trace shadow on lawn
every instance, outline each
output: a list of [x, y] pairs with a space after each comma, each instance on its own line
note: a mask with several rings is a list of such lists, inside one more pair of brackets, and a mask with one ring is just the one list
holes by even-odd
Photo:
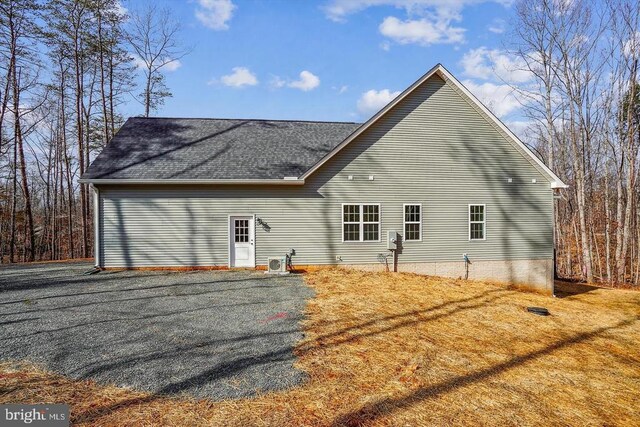
[[[342, 344], [366, 337], [421, 323], [428, 321], [432, 321], [453, 315], [457, 313], [482, 307], [515, 292], [504, 289], [496, 289], [488, 291], [466, 298], [450, 301], [421, 310], [415, 310], [376, 319], [365, 322], [327, 334], [318, 336], [315, 340], [323, 347]], [[418, 319], [410, 319], [414, 316], [421, 316], [456, 304], [460, 304], [451, 310]], [[382, 326], [370, 331], [364, 329], [368, 327], [373, 326], [380, 322], [388, 322], [391, 321], [399, 321], [389, 326]], [[297, 350], [303, 353], [316, 347], [313, 342], [301, 347]], [[462, 304], [474, 301], [473, 304], [462, 305]]]
[[505, 362], [478, 371], [463, 375], [426, 387], [421, 388], [403, 397], [379, 399], [375, 402], [366, 405], [358, 411], [345, 414], [335, 419], [331, 426], [359, 425], [393, 413], [399, 410], [407, 408], [427, 400], [435, 398], [440, 395], [499, 374], [556, 351], [572, 345], [584, 342], [610, 331], [622, 328], [631, 325], [640, 319], [636, 317], [622, 321], [612, 326], [604, 327], [572, 336], [540, 349], [523, 355], [517, 356]]
[[[301, 355], [320, 349], [337, 346], [363, 338], [422, 323], [436, 320], [454, 315], [458, 313], [483, 307], [514, 292], [504, 289], [497, 289], [480, 293], [471, 297], [450, 301], [420, 310], [415, 310], [371, 320], [319, 336], [295, 349], [295, 355]], [[290, 360], [295, 357], [290, 347], [280, 350], [266, 353], [258, 357], [247, 357], [239, 358], [218, 364], [197, 375], [166, 386], [158, 393], [142, 398], [129, 399], [79, 414], [73, 422], [84, 422], [91, 423], [115, 410], [150, 402], [170, 394], [185, 392], [192, 388], [206, 383], [212, 380], [228, 377], [245, 369], [277, 361]], [[116, 367], [120, 364], [137, 363], [148, 361], [152, 359], [169, 359], [176, 356], [171, 352], [158, 352], [141, 358], [131, 358], [119, 361], [114, 364], [94, 368], [93, 372]], [[238, 340], [250, 339], [253, 337], [238, 337]], [[382, 322], [393, 322], [390, 324], [378, 325]], [[450, 306], [454, 306], [446, 310]]]
[[[320, 336], [308, 344], [299, 346], [294, 353], [298, 355], [305, 354], [318, 348], [318, 344], [322, 348], [337, 346], [363, 338], [387, 332], [409, 326], [450, 316], [463, 311], [479, 308], [500, 298], [505, 295], [497, 295], [477, 303], [458, 306], [448, 311], [425, 318], [415, 319], [407, 319], [412, 316], [416, 316], [440, 309], [452, 304], [467, 302], [483, 298], [489, 294], [500, 290], [484, 292], [477, 296], [449, 302], [423, 310], [418, 310], [366, 322], [332, 333]], [[295, 357], [290, 348], [267, 353], [258, 358], [252, 357], [242, 358], [219, 364], [212, 368], [198, 375], [177, 383], [171, 384], [163, 388], [159, 394], [171, 394], [183, 392], [196, 385], [204, 384], [213, 378], [224, 378], [250, 367], [277, 361], [291, 360]], [[370, 330], [361, 330], [382, 321], [396, 321], [400, 321], [388, 326], [383, 326]]]
[[555, 297], [564, 298], [589, 292], [604, 288], [602, 288], [597, 286], [589, 285], [585, 283], [581, 283], [576, 281], [564, 280], [555, 280], [555, 289], [554, 293]]
[[[526, 354], [514, 357], [508, 361], [465, 375], [458, 376], [446, 381], [422, 388], [404, 397], [381, 399], [365, 406], [358, 411], [342, 415], [333, 421], [332, 425], [336, 427], [347, 425], [359, 425], [393, 413], [454, 390], [499, 374], [527, 363], [540, 357], [546, 356], [558, 350], [584, 342], [611, 331], [631, 325], [640, 319], [636, 317], [622, 321], [614, 325], [597, 329], [572, 336], [540, 349]], [[153, 402], [164, 397], [160, 393], [149, 396], [127, 399], [93, 410], [83, 412], [74, 417], [74, 422], [92, 423], [116, 410]], [[181, 391], [189, 381], [183, 381], [183, 382], [166, 387], [167, 392]], [[246, 360], [239, 360], [240, 367], [244, 368], [253, 362]], [[278, 353], [269, 354], [270, 360], [277, 359]], [[441, 315], [426, 319], [424, 321], [432, 320]], [[270, 361], [261, 359], [261, 364]], [[233, 369], [233, 363], [226, 366]], [[399, 327], [407, 325], [403, 322]], [[198, 380], [194, 377], [191, 381]]]

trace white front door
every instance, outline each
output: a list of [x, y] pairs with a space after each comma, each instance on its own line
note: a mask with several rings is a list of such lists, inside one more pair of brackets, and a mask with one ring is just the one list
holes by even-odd
[[254, 220], [253, 216], [231, 216], [229, 225], [230, 237], [230, 254], [229, 267], [255, 267], [255, 233]]

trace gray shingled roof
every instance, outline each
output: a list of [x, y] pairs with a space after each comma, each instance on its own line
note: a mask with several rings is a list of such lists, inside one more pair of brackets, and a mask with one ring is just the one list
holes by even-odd
[[184, 179], [206, 180], [211, 179], [280, 179], [300, 176], [361, 125], [354, 123], [259, 120], [160, 118], [136, 118], [129, 118], [81, 178], [85, 179], [179, 180]]

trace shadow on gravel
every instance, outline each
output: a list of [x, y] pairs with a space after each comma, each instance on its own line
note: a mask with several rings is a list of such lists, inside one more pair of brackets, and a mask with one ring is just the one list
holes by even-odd
[[242, 271], [152, 272], [124, 271], [110, 274], [82, 275], [92, 267], [89, 263], [50, 263], [37, 265], [0, 267], [0, 274], [0, 358], [7, 360], [28, 360], [55, 372], [77, 379], [88, 379], [147, 391], [160, 395], [186, 393], [199, 398], [224, 399], [251, 396], [259, 392], [283, 389], [294, 386], [305, 379], [305, 374], [293, 368], [295, 344], [303, 337], [299, 324], [306, 301], [314, 292], [304, 284], [301, 276], [265, 276], [262, 272]]

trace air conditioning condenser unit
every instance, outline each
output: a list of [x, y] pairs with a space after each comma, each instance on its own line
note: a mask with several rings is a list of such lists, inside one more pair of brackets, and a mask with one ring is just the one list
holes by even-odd
[[268, 265], [267, 274], [289, 274], [289, 271], [287, 269], [287, 256], [278, 256], [276, 257], [268, 257]]

